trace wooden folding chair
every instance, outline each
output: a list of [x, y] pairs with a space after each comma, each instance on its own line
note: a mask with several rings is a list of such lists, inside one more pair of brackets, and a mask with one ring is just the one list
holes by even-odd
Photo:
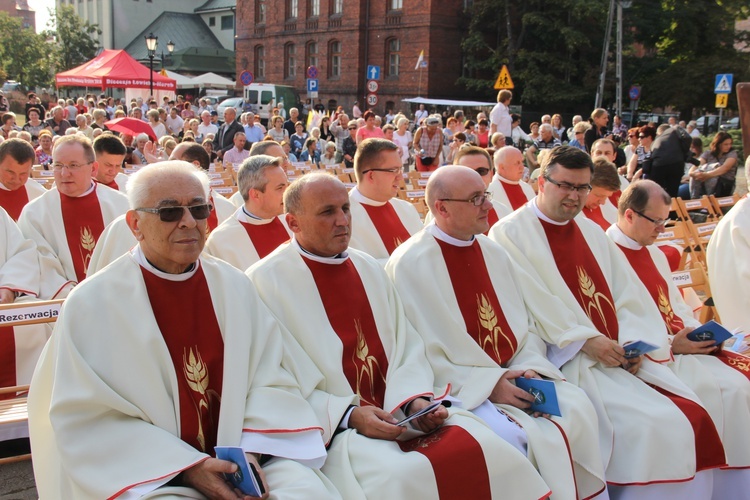
[[739, 195], [735, 193], [731, 196], [721, 197], [718, 198], [713, 195], [709, 195], [709, 199], [716, 213], [721, 217], [727, 213], [740, 199]]
[[684, 200], [680, 198], [675, 198], [677, 205], [679, 206], [684, 218], [683, 220], [690, 221], [697, 224], [718, 220], [718, 216], [711, 202], [707, 196], [703, 196], [701, 199]]
[[698, 262], [694, 262], [690, 267], [672, 274], [672, 279], [679, 289], [691, 288], [695, 290], [701, 300], [702, 304], [698, 319], [702, 324], [712, 319], [720, 323], [720, 319], [714, 303], [707, 274], [702, 264]]

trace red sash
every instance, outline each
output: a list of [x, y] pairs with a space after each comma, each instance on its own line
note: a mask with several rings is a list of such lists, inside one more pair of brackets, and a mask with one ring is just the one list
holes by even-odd
[[179, 391], [180, 438], [198, 450], [214, 456], [214, 447], [216, 443], [222, 390], [224, 350], [223, 337], [213, 308], [211, 295], [201, 266], [193, 276], [185, 281], [169, 281], [141, 268], [154, 317], [172, 359]]
[[726, 350], [720, 350], [716, 355], [716, 357], [728, 366], [740, 372], [750, 379], [750, 357], [745, 355]]
[[214, 206], [211, 210], [209, 216], [207, 220], [207, 229], [206, 234], [209, 235], [219, 224], [216, 207]]
[[240, 221], [247, 233], [258, 255], [261, 259], [270, 253], [283, 243], [290, 239], [286, 230], [280, 220], [276, 216], [270, 223], [257, 225]]
[[[0, 387], [9, 387], [17, 385], [16, 360], [16, 352], [14, 326], [0, 326]], [[16, 397], [16, 393], [0, 394], [0, 400], [5, 399], [11, 399]]]
[[105, 226], [96, 190], [95, 189], [90, 193], [81, 197], [73, 198], [60, 193], [61, 205], [61, 212], [67, 241], [78, 283], [83, 281], [96, 243]]
[[371, 405], [382, 409], [384, 402], [384, 395], [386, 386], [385, 377], [388, 367], [388, 360], [381, 342], [368, 297], [360, 276], [350, 258], [341, 264], [326, 264], [311, 260], [303, 256], [303, 260], [311, 272], [331, 326], [343, 344], [342, 363], [343, 371], [353, 390], [359, 396], [361, 405]]
[[20, 216], [22, 210], [29, 201], [28, 193], [25, 186], [23, 186], [17, 190], [11, 191], [0, 188], [0, 207], [4, 208], [13, 220], [17, 221]]
[[598, 206], [593, 209], [591, 209], [584, 207], [582, 211], [585, 216], [589, 219], [598, 224], [605, 231], [611, 226], [610, 222], [606, 220], [602, 213], [601, 206]]
[[115, 180], [110, 181], [112, 182], [106, 183], [99, 183], [101, 184], [109, 187], [117, 191], [119, 191], [119, 186]]
[[647, 289], [658, 308], [669, 333], [675, 334], [685, 327], [682, 319], [674, 313], [669, 297], [668, 285], [656, 266], [647, 248], [643, 247], [639, 250], [634, 250], [617, 244], [624, 253], [631, 266]]
[[[488, 215], [488, 220], [489, 228], [491, 228], [494, 224], [498, 222], [499, 218], [497, 213], [494, 207], [489, 210]], [[489, 229], [488, 230], [488, 231], [483, 234], [488, 235]]]
[[449, 244], [436, 238], [446, 264], [455, 296], [462, 314], [468, 335], [499, 365], [506, 364], [514, 355], [518, 347], [516, 338], [505, 317], [489, 275], [479, 242], [475, 240], [470, 247], [461, 247]]
[[528, 199], [521, 186], [520, 183], [509, 183], [499, 180], [502, 186], [510, 203], [512, 208], [514, 211], [521, 207], [527, 203]]
[[618, 208], [619, 200], [622, 194], [622, 190], [618, 190], [614, 192], [613, 193], [613, 194], [609, 196], [609, 199], [614, 206]]
[[378, 233], [389, 255], [402, 243], [408, 239], [411, 235], [404, 226], [394, 208], [389, 202], [381, 206], [375, 206], [362, 203], [361, 204], [370, 218]]
[[617, 341], [619, 332], [619, 326], [613, 298], [605, 278], [588, 244], [576, 223], [572, 221], [564, 225], [555, 225], [539, 219], [548, 240], [558, 271], [579, 304], [599, 332], [611, 339]]
[[679, 270], [682, 257], [680, 250], [673, 246], [669, 244], [663, 244], [661, 245], [657, 245], [657, 248], [662, 251], [665, 255], [667, 259], [671, 272], [675, 272]]

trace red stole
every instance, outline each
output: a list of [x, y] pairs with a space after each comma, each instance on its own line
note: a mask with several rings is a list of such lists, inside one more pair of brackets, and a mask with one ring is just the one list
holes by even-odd
[[662, 251], [665, 255], [667, 259], [671, 272], [675, 272], [679, 270], [682, 257], [680, 250], [673, 246], [669, 244], [664, 244], [662, 245], [658, 245], [657, 248]]
[[[9, 387], [17, 385], [16, 360], [16, 351], [14, 326], [0, 326], [0, 387]], [[11, 399], [16, 397], [15, 393], [0, 395], [0, 400], [7, 399]]]
[[207, 227], [206, 234], [209, 235], [219, 224], [216, 207], [214, 205], [210, 212], [209, 216], [207, 220]]
[[528, 199], [521, 186], [520, 183], [509, 183], [499, 180], [502, 186], [510, 203], [512, 208], [514, 211], [521, 207], [527, 203]]
[[585, 216], [590, 220], [598, 224], [605, 231], [611, 226], [610, 222], [606, 220], [602, 213], [601, 206], [598, 206], [593, 209], [591, 209], [584, 207], [582, 211]]
[[750, 379], [750, 357], [731, 351], [722, 349], [715, 354], [717, 358], [730, 367], [742, 373]]
[[317, 262], [303, 256], [303, 260], [310, 270], [331, 326], [343, 344], [342, 363], [343, 371], [353, 390], [359, 396], [361, 405], [371, 405], [382, 409], [384, 402], [384, 395], [386, 386], [385, 377], [388, 367], [388, 360], [381, 342], [368, 297], [360, 276], [350, 258], [341, 264], [329, 264]]
[[622, 194], [622, 190], [617, 190], [611, 195], [609, 197], [610, 202], [616, 207], [618, 207], [619, 200]]
[[619, 326], [613, 298], [606, 280], [597, 261], [577, 224], [573, 220], [564, 225], [555, 225], [539, 219], [550, 246], [558, 271], [579, 304], [599, 332], [616, 341], [618, 340]]
[[[496, 223], [500, 220], [497, 213], [494, 207], [488, 211], [488, 220], [489, 228], [490, 228]], [[488, 228], [488, 231], [484, 232], [485, 235], [488, 235], [489, 230]]]
[[105, 226], [96, 190], [95, 189], [90, 193], [81, 197], [73, 198], [60, 193], [61, 205], [61, 212], [68, 246], [78, 282], [82, 282], [86, 275], [86, 271], [97, 241]]
[[411, 236], [404, 226], [394, 208], [389, 202], [381, 206], [376, 206], [360, 203], [370, 218], [378, 233], [389, 255], [402, 243]]
[[98, 182], [101, 184], [109, 187], [117, 191], [119, 191], [119, 186], [115, 180], [113, 179], [111, 182], [107, 183]]
[[246, 231], [258, 255], [261, 259], [270, 253], [283, 243], [290, 239], [288, 234], [285, 228], [279, 219], [276, 216], [270, 223], [258, 225], [239, 221]]
[[517, 350], [517, 340], [505, 317], [489, 275], [479, 242], [475, 240], [471, 246], [463, 247], [452, 245], [435, 238], [439, 246], [446, 264], [455, 296], [465, 324], [468, 335], [478, 343], [488, 356], [499, 365], [507, 364]]
[[169, 281], [141, 268], [153, 314], [172, 360], [177, 380], [179, 395], [180, 438], [198, 450], [214, 456], [214, 448], [216, 444], [222, 391], [224, 350], [223, 338], [213, 307], [211, 295], [201, 266], [196, 273], [186, 281]]
[[13, 220], [17, 221], [20, 216], [22, 210], [29, 201], [28, 193], [25, 186], [23, 186], [17, 190], [11, 191], [0, 188], [0, 207], [4, 208]]

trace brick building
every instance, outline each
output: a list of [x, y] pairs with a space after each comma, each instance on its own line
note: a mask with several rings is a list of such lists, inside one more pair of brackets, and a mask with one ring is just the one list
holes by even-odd
[[[370, 107], [381, 114], [388, 108], [407, 111], [410, 106], [400, 100], [408, 97], [461, 98], [461, 90], [455, 83], [462, 71], [461, 42], [464, 22], [464, 0], [250, 0], [237, 3], [236, 49], [237, 75], [246, 70], [251, 71], [258, 82], [292, 85], [299, 91], [302, 99], [306, 98], [306, 71], [309, 65], [318, 69], [319, 101], [330, 108], [340, 104], [349, 111], [355, 101], [359, 101], [361, 110]], [[366, 106], [366, 73], [368, 65], [381, 66], [376, 106]], [[427, 63], [422, 70], [414, 70], [422, 49]]]
[[36, 29], [35, 11], [29, 7], [27, 0], [0, 0], [0, 12], [5, 12], [12, 17], [18, 17], [22, 19], [22, 26], [25, 28], [30, 28], [35, 31]]

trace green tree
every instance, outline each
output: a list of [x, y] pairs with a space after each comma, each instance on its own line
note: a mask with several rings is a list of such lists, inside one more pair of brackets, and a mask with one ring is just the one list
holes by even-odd
[[49, 57], [51, 50], [50, 45], [45, 42], [45, 37], [36, 33], [30, 28], [24, 28], [20, 18], [11, 17], [4, 13], [0, 13], [0, 73], [5, 73], [5, 78], [18, 81], [23, 85], [30, 87], [48, 85], [50, 81], [51, 70]]
[[101, 35], [101, 31], [96, 24], [92, 25], [88, 22], [83, 22], [72, 6], [58, 6], [54, 14], [54, 22], [50, 21], [51, 29], [46, 32], [47, 36], [56, 40], [57, 44], [54, 54], [55, 72], [65, 71], [80, 65], [93, 58], [99, 48], [97, 39], [91, 37]]

